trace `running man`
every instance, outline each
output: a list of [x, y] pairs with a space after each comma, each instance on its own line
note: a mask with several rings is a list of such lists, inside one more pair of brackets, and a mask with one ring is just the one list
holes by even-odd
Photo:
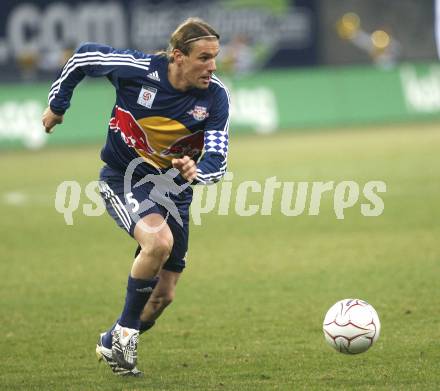
[[[116, 375], [139, 376], [143, 373], [137, 369], [137, 348], [139, 335], [151, 328], [164, 309], [172, 302], [179, 277], [185, 266], [185, 258], [188, 247], [189, 208], [192, 200], [192, 184], [209, 184], [219, 181], [226, 171], [228, 144], [229, 110], [230, 106], [228, 90], [214, 74], [216, 70], [216, 58], [219, 52], [219, 35], [210, 25], [198, 18], [188, 18], [171, 35], [168, 50], [154, 54], [147, 54], [134, 50], [122, 50], [95, 43], [88, 43], [79, 47], [60, 72], [49, 93], [49, 105], [43, 114], [43, 124], [47, 132], [51, 134], [55, 125], [62, 123], [64, 114], [69, 107], [73, 91], [84, 76], [105, 77], [115, 86], [116, 100], [110, 118], [106, 142], [100, 154], [105, 164], [100, 173], [100, 190], [110, 216], [137, 241], [138, 246], [128, 279], [124, 307], [115, 324], [100, 336], [96, 349], [98, 357], [110, 366]], [[92, 106], [90, 115], [94, 115]]]

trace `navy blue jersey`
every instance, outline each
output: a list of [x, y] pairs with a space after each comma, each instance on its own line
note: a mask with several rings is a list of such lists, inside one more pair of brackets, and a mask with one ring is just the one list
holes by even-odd
[[49, 105], [54, 113], [61, 115], [69, 108], [71, 96], [75, 87], [86, 76], [97, 77], [106, 76], [116, 89], [116, 102], [111, 114], [106, 143], [101, 152], [101, 159], [114, 169], [124, 172], [131, 161], [141, 156], [145, 162], [138, 166], [136, 172], [140, 175], [166, 170], [171, 166], [171, 159], [188, 155], [197, 162], [197, 176], [195, 182], [206, 183], [217, 182], [226, 172], [228, 145], [229, 110], [229, 91], [214, 74], [207, 90], [191, 89], [185, 92], [177, 91], [168, 81], [168, 60], [165, 55], [155, 54], [147, 54], [134, 50], [119, 50], [102, 44], [88, 43], [79, 47], [60, 72], [49, 93]]

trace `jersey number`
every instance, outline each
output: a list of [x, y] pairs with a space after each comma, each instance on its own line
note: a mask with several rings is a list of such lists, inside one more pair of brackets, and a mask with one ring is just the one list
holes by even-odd
[[139, 209], [139, 205], [138, 201], [134, 198], [133, 197], [133, 193], [131, 192], [126, 194], [126, 199], [128, 203], [132, 206], [132, 212], [134, 213], [138, 211]]

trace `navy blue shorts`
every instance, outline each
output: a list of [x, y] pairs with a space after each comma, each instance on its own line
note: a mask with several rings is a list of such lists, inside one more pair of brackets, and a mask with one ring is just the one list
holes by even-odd
[[[157, 176], [148, 176], [153, 179], [145, 181], [140, 185], [135, 185], [144, 178], [134, 177], [124, 186], [124, 174], [105, 165], [100, 172], [100, 192], [106, 204], [106, 208], [108, 212], [118, 225], [133, 237], [136, 224], [142, 217], [153, 213], [157, 213], [163, 216], [172, 233], [174, 242], [170, 256], [162, 268], [174, 272], [182, 272], [185, 267], [185, 259], [188, 247], [189, 229], [189, 209], [192, 199], [192, 188], [187, 183], [178, 185], [172, 181], [164, 192], [164, 182], [154, 183]], [[158, 227], [151, 227], [153, 230]]]

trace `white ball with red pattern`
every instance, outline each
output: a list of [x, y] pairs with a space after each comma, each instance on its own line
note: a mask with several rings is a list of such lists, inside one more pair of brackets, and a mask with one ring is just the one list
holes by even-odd
[[351, 354], [355, 354], [364, 352], [370, 348], [378, 338], [380, 333], [380, 323], [378, 315], [374, 308], [365, 301], [358, 299], [346, 299], [338, 302], [329, 309], [325, 317], [323, 324], [323, 328], [325, 339], [331, 347], [342, 353]]

